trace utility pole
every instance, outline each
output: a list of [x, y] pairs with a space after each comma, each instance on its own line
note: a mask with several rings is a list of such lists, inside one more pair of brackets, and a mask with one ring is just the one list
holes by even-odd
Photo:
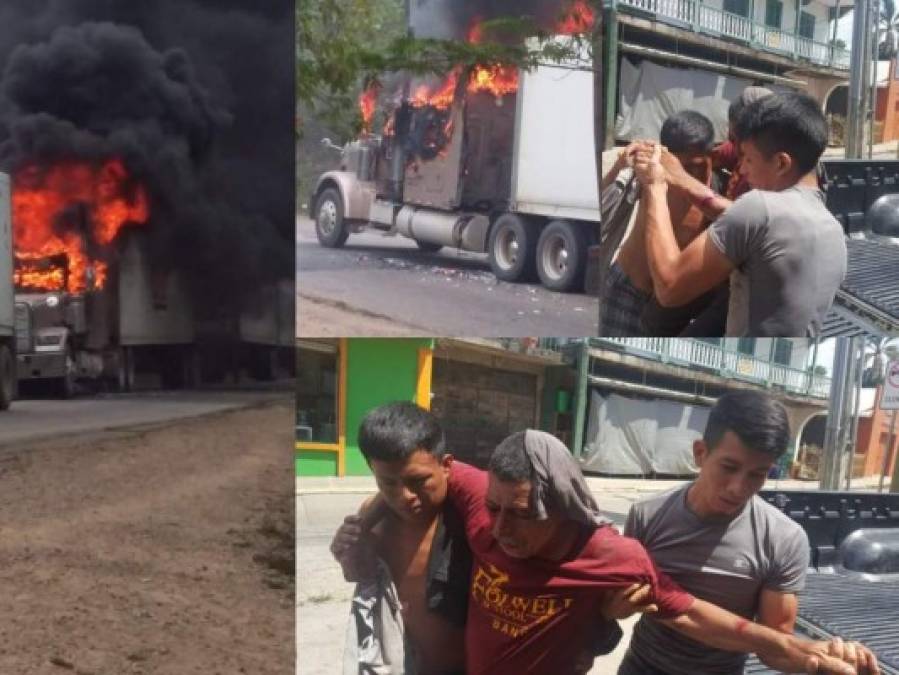
[[851, 411], [852, 393], [855, 378], [854, 373], [857, 366], [858, 337], [838, 340], [834, 363], [834, 367], [824, 444], [823, 454], [819, 468], [819, 485], [821, 490], [838, 490], [847, 452], [850, 448]]
[[864, 146], [864, 127], [867, 116], [866, 95], [869, 79], [865, 76], [869, 73], [870, 37], [870, 8], [871, 0], [856, 0], [854, 9], [849, 81], [849, 95], [847, 117], [845, 155], [847, 159], [861, 159]]
[[[885, 476], [889, 471], [892, 458], [896, 435], [896, 430], [897, 410], [893, 410], [891, 414], [890, 431], [888, 445], [884, 453], [881, 475], [877, 492], [882, 493]], [[894, 470], [893, 480], [893, 484], [895, 484], [896, 477], [899, 473]], [[892, 493], [898, 491], [891, 488]]]

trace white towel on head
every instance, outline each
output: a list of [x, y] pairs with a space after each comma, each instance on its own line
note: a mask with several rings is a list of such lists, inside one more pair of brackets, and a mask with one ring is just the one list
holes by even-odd
[[532, 503], [540, 520], [547, 518], [547, 504], [551, 504], [570, 519], [590, 527], [598, 527], [611, 524], [611, 520], [602, 516], [579, 467], [567, 447], [554, 436], [546, 432], [529, 429], [525, 431], [525, 449], [533, 470], [534, 480], [534, 488], [532, 492]]

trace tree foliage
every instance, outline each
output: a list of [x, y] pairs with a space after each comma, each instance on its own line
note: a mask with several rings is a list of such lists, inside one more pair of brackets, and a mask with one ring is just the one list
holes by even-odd
[[880, 39], [878, 46], [878, 58], [882, 60], [887, 60], [895, 57], [899, 48], [899, 14], [897, 14], [893, 0], [880, 0], [879, 5], [879, 15], [878, 20]]
[[[441, 40], [411, 37], [405, 30], [405, 13], [402, 0], [297, 0], [297, 92], [301, 134], [304, 114], [313, 114], [347, 136], [358, 131], [361, 122], [355, 102], [361, 89], [369, 82], [385, 74], [403, 71], [415, 75], [444, 74], [457, 67], [469, 68], [478, 65], [496, 65], [529, 68], [546, 61], [558, 62], [584, 53], [592, 58], [590, 33], [575, 35], [572, 43], [564, 44], [554, 41], [527, 16], [512, 16], [486, 21], [483, 25], [484, 40], [476, 43], [457, 40]], [[525, 43], [527, 36], [536, 38], [536, 42]], [[600, 0], [589, 0], [598, 10]]]

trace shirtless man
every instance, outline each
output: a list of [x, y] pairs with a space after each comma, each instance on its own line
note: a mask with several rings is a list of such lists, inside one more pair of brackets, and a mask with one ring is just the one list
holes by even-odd
[[[645, 208], [641, 199], [634, 226], [622, 246], [610, 272], [603, 326], [603, 333], [610, 336], [651, 335], [678, 335], [686, 328], [690, 321], [708, 307], [716, 295], [708, 294], [681, 307], [663, 309], [653, 298], [653, 287], [645, 250]], [[694, 190], [698, 184], [707, 192], [715, 190], [718, 186], [714, 184], [711, 155], [714, 132], [712, 124], [706, 117], [696, 111], [681, 111], [667, 118], [661, 129], [660, 142], [667, 150], [666, 160], [672, 171]], [[710, 224], [709, 209], [702, 209], [688, 189], [681, 192], [674, 189], [669, 198], [670, 217], [678, 245], [683, 249]], [[634, 154], [644, 145], [637, 141], [621, 152], [617, 162], [603, 180], [604, 185], [609, 184], [632, 161]], [[722, 334], [724, 328], [722, 315], [719, 327], [713, 325], [703, 326], [704, 335]]]
[[341, 563], [348, 581], [370, 577], [377, 556], [387, 565], [402, 605], [402, 614], [407, 642], [413, 652], [420, 675], [454, 675], [464, 672], [464, 631], [471, 566], [471, 557], [459, 517], [447, 504], [447, 484], [452, 457], [445, 452], [443, 431], [432, 414], [409, 402], [396, 402], [374, 409], [365, 416], [359, 430], [359, 447], [371, 468], [386, 507], [362, 521], [356, 516], [348, 516], [331, 545], [331, 552]]

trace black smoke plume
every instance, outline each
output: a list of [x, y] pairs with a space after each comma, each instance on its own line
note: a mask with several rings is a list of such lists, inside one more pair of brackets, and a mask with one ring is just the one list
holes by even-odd
[[220, 306], [235, 306], [255, 288], [293, 275], [294, 190], [293, 145], [293, 3], [288, 0], [243, 1], [212, 0], [2, 0], [0, 14], [0, 169], [10, 172], [27, 162], [49, 163], [61, 159], [121, 156], [132, 174], [147, 185], [151, 203], [151, 220], [147, 227], [150, 252], [156, 264], [184, 271], [196, 295]]
[[465, 39], [468, 31], [475, 22], [508, 17], [528, 17], [537, 27], [547, 30], [554, 26], [569, 3], [558, 0], [410, 0], [409, 11], [409, 24], [415, 36], [423, 38], [448, 39]]

